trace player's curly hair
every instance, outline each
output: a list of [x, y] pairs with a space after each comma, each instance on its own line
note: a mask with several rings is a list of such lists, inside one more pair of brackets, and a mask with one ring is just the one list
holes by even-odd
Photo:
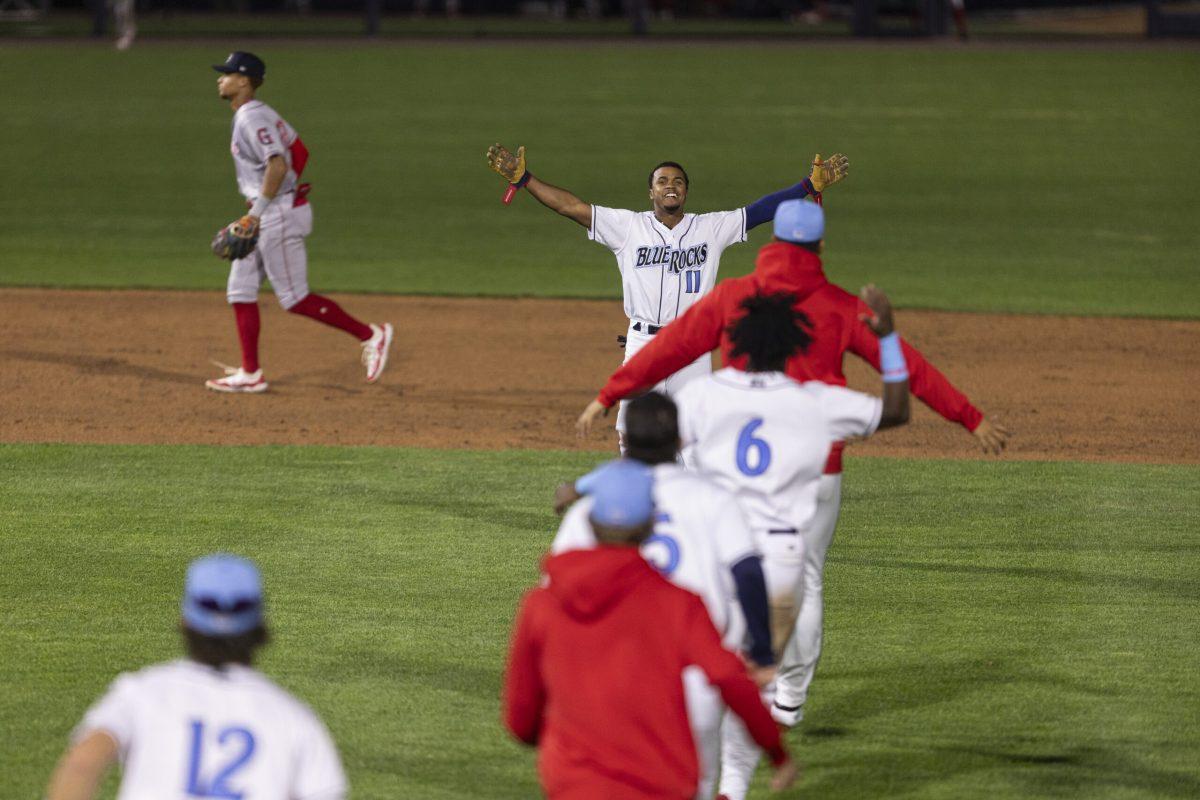
[[184, 625], [182, 627], [186, 651], [190, 660], [221, 670], [227, 664], [252, 665], [255, 653], [260, 648], [269, 643], [270, 637], [265, 625], [260, 625], [246, 633], [226, 637], [212, 636], [200, 633]]
[[680, 170], [683, 175], [685, 183], [685, 188], [690, 188], [690, 181], [687, 173], [681, 164], [674, 161], [663, 161], [655, 166], [648, 175], [648, 187], [652, 187], [655, 172], [664, 167], [672, 167]]
[[743, 300], [740, 306], [746, 313], [729, 325], [726, 330], [734, 346], [731, 352], [732, 357], [748, 357], [747, 371], [758, 372], [782, 370], [790, 358], [798, 352], [805, 352], [812, 342], [812, 322], [806, 314], [795, 307], [798, 301], [795, 295], [783, 292], [771, 294], [757, 294]]
[[625, 430], [623, 435], [627, 456], [647, 464], [667, 463], [675, 460], [678, 451], [679, 435], [677, 406], [668, 396], [655, 391], [651, 391], [630, 401], [625, 412]]

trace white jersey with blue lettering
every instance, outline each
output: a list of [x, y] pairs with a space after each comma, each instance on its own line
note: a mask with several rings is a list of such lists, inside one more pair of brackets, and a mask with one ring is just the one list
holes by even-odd
[[[288, 193], [295, 189], [297, 177], [292, 168], [291, 145], [297, 140], [297, 133], [273, 108], [259, 100], [254, 99], [244, 104], [235, 111], [232, 121], [231, 151], [233, 156], [239, 190], [247, 200], [253, 201], [260, 193], [268, 161], [272, 156], [279, 156], [285, 159], [288, 169], [275, 197], [282, 199]], [[291, 203], [293, 198], [287, 197], [287, 203]]]
[[593, 205], [588, 237], [609, 248], [616, 257], [622, 280], [625, 313], [631, 321], [656, 326], [664, 326], [675, 319], [714, 287], [722, 253], [727, 247], [747, 240], [746, 209], [698, 214], [685, 214], [680, 222], [671, 230], [659, 222], [652, 211], [637, 212]]
[[[715, 626], [722, 635], [727, 646], [740, 646], [743, 633], [740, 614], [731, 614], [737, 598], [731, 568], [740, 561], [758, 554], [746, 519], [733, 494], [703, 476], [672, 463], [654, 466], [654, 499], [657, 517], [653, 534], [641, 547], [642, 555], [673, 583], [698, 595], [703, 599]], [[552, 553], [596, 547], [596, 540], [588, 519], [592, 504], [591, 497], [584, 497], [574, 504], [565, 515], [551, 548]]]
[[803, 530], [815, 516], [819, 483], [832, 442], [871, 435], [878, 427], [882, 412], [881, 399], [842, 387], [815, 382], [800, 383], [780, 372], [750, 373], [728, 367], [686, 384], [675, 397], [678, 406], [681, 437], [691, 463], [737, 494], [756, 532], [775, 530]]
[[241, 798], [245, 800], [341, 800], [349, 790], [337, 750], [325, 726], [310, 708], [252, 668], [233, 664], [219, 670], [188, 660], [179, 660], [120, 675], [86, 715], [72, 736], [76, 742], [96, 730], [106, 732], [117, 743], [123, 774], [117, 800], [192, 800], [204, 797]]

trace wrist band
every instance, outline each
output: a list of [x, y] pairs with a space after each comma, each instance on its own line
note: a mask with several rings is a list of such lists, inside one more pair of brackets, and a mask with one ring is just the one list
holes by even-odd
[[815, 189], [815, 187], [810, 177], [805, 177], [801, 183], [808, 194], [816, 198], [820, 197], [821, 193]]
[[530, 171], [526, 170], [520, 179], [510, 185], [520, 188], [524, 187], [529, 181], [533, 177]]
[[269, 205], [273, 198], [267, 198], [263, 196], [259, 196], [255, 200], [248, 213], [249, 216], [261, 218], [266, 209]]
[[901, 348], [899, 333], [894, 332], [879, 339], [881, 373], [885, 383], [895, 383], [908, 380], [909, 376], [906, 361]]

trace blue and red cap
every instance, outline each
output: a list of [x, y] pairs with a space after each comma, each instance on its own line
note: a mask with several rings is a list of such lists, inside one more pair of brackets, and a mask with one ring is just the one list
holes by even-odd
[[258, 57], [252, 53], [241, 51], [231, 52], [223, 64], [212, 66], [216, 71], [228, 74], [241, 74], [251, 78], [263, 79], [265, 75], [265, 63]]

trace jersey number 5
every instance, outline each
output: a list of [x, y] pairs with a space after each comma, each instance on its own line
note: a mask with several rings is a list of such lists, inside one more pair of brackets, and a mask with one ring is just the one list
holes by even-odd
[[656, 514], [655, 532], [642, 543], [640, 550], [646, 561], [665, 577], [669, 578], [679, 566], [682, 556], [678, 541], [675, 537], [663, 531], [662, 525], [671, 523], [671, 519], [668, 513], [660, 512]]
[[210, 780], [206, 780], [203, 767], [205, 743], [205, 727], [203, 721], [193, 720], [191, 724], [191, 741], [187, 781], [187, 796], [202, 798], [219, 798], [223, 800], [243, 800], [244, 792], [235, 790], [229, 786], [229, 782], [249, 761], [255, 749], [255, 738], [248, 729], [240, 727], [225, 727], [216, 736], [216, 744], [223, 752], [227, 744], [233, 744], [232, 751], [222, 766], [217, 767]]
[[[739, 471], [751, 478], [763, 474], [768, 468], [771, 461], [771, 450], [769, 444], [761, 438], [756, 438], [755, 434], [764, 421], [762, 418], [755, 418], [742, 428], [737, 441], [736, 463]], [[750, 452], [755, 453], [752, 461]]]

